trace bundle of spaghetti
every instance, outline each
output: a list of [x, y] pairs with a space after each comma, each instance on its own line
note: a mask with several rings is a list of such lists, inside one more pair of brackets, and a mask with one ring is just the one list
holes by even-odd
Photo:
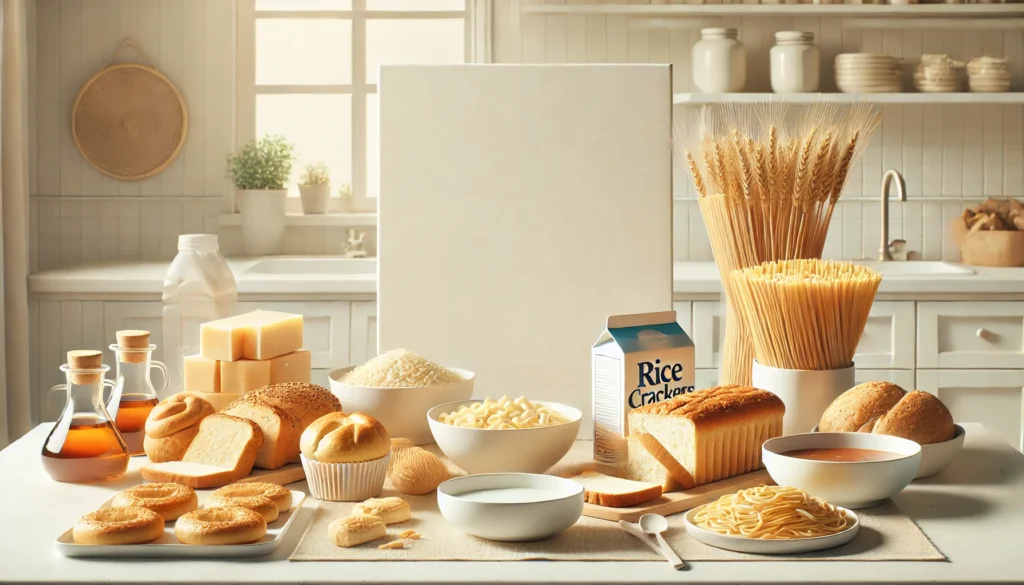
[[754, 106], [727, 104], [702, 109], [697, 131], [686, 137], [677, 132], [675, 152], [691, 175], [727, 299], [727, 315], [720, 383], [750, 385], [754, 353], [743, 308], [731, 301], [730, 272], [774, 260], [820, 258], [833, 212], [850, 173], [880, 121], [878, 111], [862, 101], [844, 109], [829, 101], [819, 101], [793, 118], [784, 102], [774, 101]]
[[746, 316], [758, 363], [775, 368], [802, 370], [831, 370], [850, 366], [882, 277], [879, 273], [867, 267], [847, 262], [808, 259], [767, 262], [758, 266], [736, 270], [730, 277], [733, 297]]
[[794, 539], [819, 537], [841, 532], [850, 525], [845, 511], [794, 487], [758, 486], [724, 496], [698, 510], [692, 521], [699, 527], [722, 534], [760, 539]]

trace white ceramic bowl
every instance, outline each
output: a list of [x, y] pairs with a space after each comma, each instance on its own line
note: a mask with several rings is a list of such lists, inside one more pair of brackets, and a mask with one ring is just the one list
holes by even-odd
[[572, 526], [581, 517], [584, 501], [583, 486], [571, 480], [554, 476], [519, 473], [497, 473], [458, 477], [442, 483], [437, 490], [438, 506], [443, 517], [460, 531], [485, 539], [501, 541], [529, 541], [547, 538]]
[[435, 441], [444, 454], [459, 467], [470, 474], [507, 472], [528, 473], [542, 473], [559, 461], [571, 448], [578, 435], [582, 417], [581, 411], [572, 407], [553, 402], [531, 401], [563, 415], [571, 422], [552, 426], [524, 429], [493, 430], [454, 426], [440, 422], [440, 414], [454, 412], [464, 405], [472, 405], [480, 400], [462, 400], [437, 406], [429, 410], [426, 417]]
[[[921, 447], [915, 442], [897, 437], [864, 433], [807, 433], [770, 439], [762, 445], [763, 461], [773, 480], [779, 485], [797, 487], [834, 505], [855, 509], [873, 506], [903, 490], [916, 476], [921, 459]], [[784, 455], [790, 451], [811, 448], [854, 448], [886, 451], [896, 453], [899, 457], [892, 460], [864, 462], [837, 462], [800, 459]]]
[[955, 434], [953, 439], [944, 442], [925, 445], [921, 446], [921, 457], [919, 469], [914, 479], [929, 477], [938, 473], [950, 464], [962, 450], [965, 438], [965, 430], [959, 425], [955, 425]]
[[399, 388], [379, 388], [348, 385], [341, 381], [355, 366], [332, 371], [329, 376], [331, 392], [341, 401], [342, 407], [346, 412], [361, 412], [369, 414], [381, 422], [393, 438], [406, 438], [418, 445], [434, 442], [424, 415], [434, 406], [448, 402], [469, 399], [473, 393], [475, 374], [465, 369], [448, 368], [463, 377], [461, 381], [435, 386]]
[[687, 512], [684, 516], [684, 524], [689, 535], [696, 540], [713, 547], [739, 552], [755, 554], [794, 554], [829, 549], [848, 543], [859, 533], [859, 518], [853, 511], [844, 509], [851, 524], [844, 530], [838, 533], [825, 536], [793, 539], [758, 539], [717, 533], [700, 527], [693, 523], [693, 519], [702, 506]]

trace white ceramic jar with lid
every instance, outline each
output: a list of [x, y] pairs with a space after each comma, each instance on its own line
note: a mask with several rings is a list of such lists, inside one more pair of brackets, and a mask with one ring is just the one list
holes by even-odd
[[780, 31], [775, 34], [776, 43], [770, 51], [770, 69], [771, 85], [774, 92], [783, 93], [815, 92], [819, 90], [820, 55], [818, 47], [813, 44], [814, 37], [813, 33], [798, 31]]
[[694, 84], [702, 93], [729, 93], [742, 91], [745, 81], [746, 70], [745, 53], [742, 45], [737, 39], [737, 30], [733, 28], [705, 28], [701, 30], [701, 40], [694, 45], [692, 52], [692, 67]]

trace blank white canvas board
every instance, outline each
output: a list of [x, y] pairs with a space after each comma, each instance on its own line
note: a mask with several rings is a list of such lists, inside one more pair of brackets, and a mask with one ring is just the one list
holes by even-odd
[[590, 350], [610, 315], [672, 309], [672, 251], [671, 68], [666, 65], [465, 65], [382, 67], [379, 86], [380, 162], [378, 301], [378, 351], [403, 347], [445, 365], [476, 371], [475, 397], [521, 396], [565, 403], [584, 411], [582, 436], [592, 434]]

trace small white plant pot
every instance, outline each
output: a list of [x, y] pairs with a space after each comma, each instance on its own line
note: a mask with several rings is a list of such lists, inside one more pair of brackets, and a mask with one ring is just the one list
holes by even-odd
[[762, 365], [753, 360], [752, 385], [756, 388], [766, 390], [775, 394], [781, 399], [785, 407], [783, 422], [783, 435], [789, 435], [810, 432], [819, 422], [824, 412], [838, 396], [855, 385], [855, 366], [832, 370], [794, 370], [775, 368]]
[[237, 204], [240, 211], [244, 245], [247, 255], [257, 256], [264, 255], [277, 255], [282, 253], [284, 239], [287, 190], [237, 190]]
[[313, 214], [325, 214], [327, 210], [330, 196], [330, 184], [325, 185], [299, 185], [300, 196], [303, 213], [308, 215]]

